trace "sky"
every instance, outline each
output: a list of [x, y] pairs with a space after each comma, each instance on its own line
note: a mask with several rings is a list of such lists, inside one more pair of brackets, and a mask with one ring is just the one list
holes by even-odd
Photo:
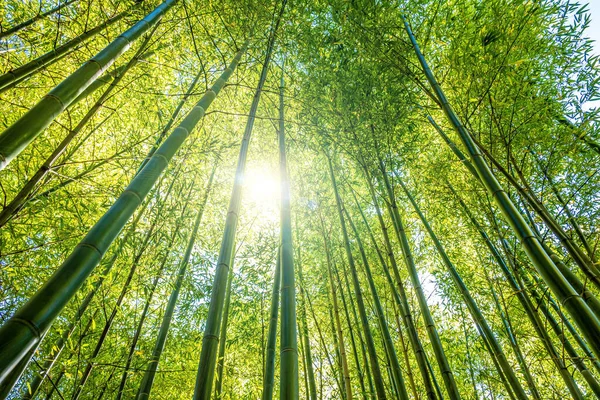
[[589, 0], [589, 8], [591, 15], [591, 23], [587, 31], [587, 36], [595, 40], [595, 53], [600, 55], [600, 0]]

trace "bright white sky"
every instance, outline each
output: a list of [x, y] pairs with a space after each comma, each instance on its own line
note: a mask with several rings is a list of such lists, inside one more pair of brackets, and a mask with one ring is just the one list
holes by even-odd
[[595, 53], [600, 55], [600, 0], [589, 0], [589, 8], [591, 15], [591, 22], [590, 26], [587, 31], [587, 36], [596, 41], [595, 42]]

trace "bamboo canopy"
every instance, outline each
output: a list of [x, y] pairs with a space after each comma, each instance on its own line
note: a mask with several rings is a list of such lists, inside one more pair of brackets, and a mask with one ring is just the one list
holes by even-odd
[[589, 38], [600, 19], [595, 3], [566, 1], [295, 0], [198, 2], [187, 0], [5, 0], [0, 6], [0, 384], [0, 399], [278, 399], [293, 400], [600, 399], [600, 105], [600, 45]]

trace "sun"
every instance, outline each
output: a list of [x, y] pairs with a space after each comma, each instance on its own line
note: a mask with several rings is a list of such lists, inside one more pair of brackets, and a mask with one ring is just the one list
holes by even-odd
[[274, 216], [278, 216], [278, 212], [280, 199], [280, 194], [279, 171], [275, 168], [269, 168], [265, 166], [257, 166], [247, 170], [245, 175], [244, 190], [244, 202], [250, 203], [251, 207], [256, 208], [259, 213], [264, 214], [270, 214]]

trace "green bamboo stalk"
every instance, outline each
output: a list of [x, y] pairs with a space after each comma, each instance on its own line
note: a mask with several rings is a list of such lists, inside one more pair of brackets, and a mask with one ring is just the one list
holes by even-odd
[[344, 241], [344, 246], [353, 282], [355, 294], [360, 316], [361, 323], [365, 337], [375, 385], [378, 400], [383, 400], [387, 398], [382, 378], [378, 359], [375, 346], [367, 316], [359, 280], [349, 242], [349, 237], [346, 228], [341, 199], [338, 192], [337, 184], [334, 173], [332, 162], [329, 156], [327, 158], [330, 178], [334, 189], [339, 219]]
[[596, 397], [600, 398], [600, 384], [589, 370], [567, 337], [561, 325], [554, 317], [540, 295], [531, 282], [528, 282], [524, 274], [522, 274], [532, 296], [537, 303], [538, 309], [540, 309], [563, 346], [564, 349], [575, 366], [576, 368], [581, 374]]
[[563, 304], [585, 336], [596, 356], [600, 358], [600, 320], [565, 278], [544, 249], [530, 227], [523, 218], [508, 195], [503, 189], [480, 152], [473, 139], [455, 114], [423, 56], [407, 21], [403, 16], [404, 24], [409, 37], [426, 77], [441, 103], [444, 112], [461, 138], [470, 156], [479, 175], [515, 234], [519, 239], [526, 253], [537, 270], [559, 301]]
[[340, 394], [339, 396], [341, 400], [348, 400], [347, 398], [345, 382], [345, 377], [342, 364], [341, 354], [341, 350], [339, 346], [338, 338], [335, 325], [333, 313], [331, 308], [332, 304], [331, 299], [329, 298], [327, 310], [329, 317], [329, 319], [333, 341], [333, 347], [335, 351], [335, 367], [332, 371], [337, 377], [338, 388]]
[[67, 147], [71, 142], [81, 131], [101, 107], [122, 79], [128, 70], [135, 65], [140, 54], [145, 50], [146, 46], [156, 29], [157, 25], [147, 36], [132, 59], [125, 65], [120, 74], [115, 77], [109, 87], [100, 97], [76, 126], [69, 133], [55, 149], [38, 170], [31, 177], [25, 185], [6, 207], [4, 207], [0, 213], [0, 228], [4, 226], [9, 220], [13, 218], [30, 198], [35, 188], [47, 174], [51, 171], [52, 167], [58, 158], [63, 154]]
[[451, 369], [440, 339], [423, 290], [410, 247], [398, 209], [391, 185], [388, 178], [386, 169], [380, 157], [378, 156], [380, 170], [389, 200], [386, 204], [390, 212], [397, 237], [402, 249], [404, 260], [407, 267], [412, 284], [416, 294], [419, 305], [435, 355], [448, 394], [451, 399], [460, 399], [460, 395]]
[[580, 391], [562, 360], [551, 339], [537, 311], [530, 298], [528, 297], [519, 283], [514, 277], [504, 259], [497, 248], [475, 218], [465, 203], [458, 195], [452, 186], [448, 183], [449, 188], [459, 202], [464, 213], [478, 231], [504, 276], [506, 281], [508, 282], [524, 309], [538, 336], [539, 337], [559, 372], [572, 397], [576, 399], [582, 399], [583, 397]]
[[269, 325], [268, 329], [267, 340], [266, 355], [265, 372], [263, 380], [263, 385], [262, 400], [272, 400], [274, 388], [275, 364], [277, 333], [277, 328], [279, 308], [279, 295], [281, 280], [281, 252], [278, 248], [275, 270], [273, 278], [273, 284], [271, 300]]
[[[349, 328], [352, 333], [352, 325], [358, 327], [356, 331], [360, 345], [361, 354], [364, 366], [361, 376], [366, 375], [369, 388], [368, 394], [370, 399], [375, 399], [376, 397], [372, 376], [370, 367], [367, 354], [365, 347], [359, 320], [356, 310], [357, 307], [354, 307], [354, 301], [347, 273], [343, 267], [344, 283], [348, 294], [348, 298], [346, 310], [346, 315]], [[342, 299], [344, 299], [344, 292], [341, 286], [341, 280], [339, 271], [335, 268], [337, 278], [341, 289]], [[351, 321], [348, 312], [348, 307], [352, 312], [353, 321]], [[360, 365], [357, 354], [356, 363], [358, 368]]]
[[121, 379], [115, 400], [119, 400], [122, 398], [129, 375], [129, 371], [142, 330], [146, 318], [156, 289], [165, 269], [170, 252], [176, 239], [179, 234], [184, 216], [185, 211], [189, 204], [191, 192], [184, 204], [183, 210], [176, 222], [175, 226], [167, 244], [165, 253], [163, 256], [154, 279], [148, 291], [144, 307], [139, 320], [133, 337], [130, 346], [125, 365], [122, 372]]
[[76, 247], [73, 252], [41, 289], [0, 328], [0, 383], [4, 380], [13, 368], [40, 340], [44, 333], [97, 265], [110, 245], [134, 212], [142, 202], [172, 158], [196, 125], [234, 70], [247, 46], [247, 42], [236, 55], [230, 65], [207, 93], [200, 100], [158, 150], [140, 173], [134, 178], [126, 189], [111, 207]]
[[[483, 334], [505, 377], [514, 393], [517, 398], [526, 400], [528, 397], [518, 379], [487, 321], [481, 312], [478, 306], [446, 252], [423, 213], [408, 189], [398, 176], [397, 180], [413, 207], [427, 231], [437, 250], [453, 281], [460, 293], [474, 321], [480, 328]], [[533, 385], [532, 393], [537, 391]]]
[[260, 98], [266, 78], [274, 44], [277, 29], [281, 21], [286, 1], [284, 0], [281, 9], [268, 39], [266, 53], [261, 72], [250, 109], [240, 150], [232, 192], [214, 278], [206, 324], [203, 339], [193, 399], [198, 400], [209, 400], [212, 392], [219, 335], [220, 324], [222, 317], [227, 277], [233, 256], [233, 251], [242, 196], [242, 188], [249, 144]]
[[292, 234], [289, 174], [287, 170], [286, 148], [285, 141], [284, 105], [284, 70], [282, 66], [279, 95], [279, 130], [278, 135], [280, 163], [281, 202], [281, 313], [280, 350], [280, 399], [299, 399], [298, 366], [296, 300]]
[[[499, 311], [501, 319], [511, 346], [526, 380], [532, 396], [538, 400], [542, 400], [526, 362], [523, 354], [514, 334], [509, 314], [505, 311], [507, 309], [505, 304], [503, 308], [499, 300], [491, 280], [486, 272], [486, 277], [488, 280], [491, 293], [497, 310]], [[502, 299], [504, 303], [504, 297]]]
[[397, 356], [393, 340], [390, 333], [383, 308], [375, 285], [373, 279], [371, 271], [362, 241], [355, 225], [347, 210], [348, 209], [344, 209], [345, 214], [356, 239], [365, 272], [378, 319], [379, 324], [387, 351], [389, 359], [392, 379], [398, 392], [399, 399], [409, 399], [402, 372]]
[[[82, 393], [83, 388], [90, 376], [95, 363], [94, 362], [101, 350], [111, 328], [115, 318], [120, 309], [123, 302], [130, 289], [131, 282], [140, 264], [141, 258], [148, 247], [152, 238], [167, 201], [174, 186], [178, 174], [176, 174], [169, 186], [157, 209], [156, 215], [143, 238], [142, 242], [137, 249], [136, 253], [131, 264], [128, 275], [110, 315], [106, 319], [105, 324], [94, 349], [88, 360], [86, 367], [82, 374], [78, 385], [76, 387], [72, 399], [77, 400]], [[182, 218], [189, 202], [189, 193], [185, 204], [182, 211]]]
[[[316, 383], [314, 373], [313, 361], [308, 332], [308, 329], [306, 313], [306, 298], [303, 283], [302, 265], [300, 251], [301, 246], [296, 247], [298, 254], [296, 259], [298, 268], [297, 268], [300, 287], [299, 285], [300, 301], [300, 319], [302, 323], [302, 329], [300, 333], [305, 353], [305, 361], [307, 376], [309, 390], [308, 391], [308, 400], [317, 400], [317, 396]], [[299, 242], [299, 237], [297, 234], [297, 239]]]
[[328, 249], [326, 248], [327, 267], [327, 271], [329, 286], [333, 308], [334, 322], [334, 326], [340, 351], [340, 356], [342, 367], [341, 369], [343, 374], [344, 389], [346, 397], [345, 398], [349, 400], [353, 399], [352, 387], [347, 358], [344, 337], [342, 329], [337, 296], [337, 288], [334, 283], [330, 255]]
[[407, 348], [406, 349], [401, 324], [397, 309], [402, 308], [402, 302], [392, 278], [386, 261], [382, 251], [379, 247], [369, 224], [360, 205], [355, 192], [352, 187], [350, 187], [357, 210], [358, 209], [372, 244], [376, 251], [379, 260], [391, 290], [393, 299], [394, 311], [402, 348], [405, 361], [407, 367], [406, 369], [414, 399], [420, 398], [419, 397], [410, 364]]
[[51, 122], [71, 104], [73, 100], [100, 76], [104, 71], [110, 67], [115, 60], [129, 48], [134, 41], [155, 25], [170, 8], [175, 4], [177, 0], [166, 0], [145, 17], [119, 36], [107, 46], [54, 88], [26, 113], [8, 128], [0, 134], [0, 170], [4, 169], [18, 154], [49, 126]]
[[[78, 309], [75, 321], [71, 322], [61, 337], [57, 342], [48, 360], [44, 365], [42, 373], [36, 375], [30, 384], [30, 388], [23, 394], [23, 399], [32, 398], [35, 393], [46, 378], [49, 371], [54, 365], [61, 353], [68, 339], [74, 330], [77, 323], [89, 305], [94, 295], [114, 265], [123, 248], [136, 228], [137, 224], [149, 202], [146, 202], [131, 224], [129, 229], [120, 242], [118, 248], [106, 264], [104, 269], [88, 294]], [[38, 344], [27, 354], [11, 372], [8, 378], [0, 386], [0, 399], [4, 398], [18, 380], [24, 371], [29, 361], [37, 348]]]
[[354, 359], [361, 389], [361, 393], [363, 400], [367, 400], [367, 393], [364, 381], [364, 372], [361, 366], [360, 362], [355, 338], [353, 330], [349, 312], [341, 282], [337, 269], [334, 264], [332, 268], [335, 272], [336, 280], [342, 302], [342, 304], [348, 327], [349, 336], [350, 336]]
[[[600, 280], [597, 269], [593, 264], [593, 260], [586, 256], [582, 251], [569, 237], [564, 230], [552, 216], [543, 204], [532, 195], [530, 188], [523, 188], [507, 170], [486, 150], [474, 139], [473, 140], [478, 148], [487, 156], [494, 165], [505, 177], [508, 181], [518, 192], [523, 199], [532, 207], [555, 236], [590, 280], [598, 287], [600, 287]], [[450, 147], [454, 153], [476, 178], [484, 185], [472, 164], [450, 139], [445, 134], [441, 128], [428, 115], [428, 118], [442, 138]], [[570, 283], [580, 294], [582, 293], [569, 278], [545, 245], [537, 234], [537, 239], [556, 266]], [[535, 224], [531, 223], [532, 230], [537, 231]], [[593, 254], [587, 246], [588, 254]], [[580, 234], [586, 244], [585, 237]], [[525, 182], [524, 176], [522, 179]]]
[[[589, 258], [581, 248], [577, 245], [545, 207], [544, 204], [535, 197], [531, 188], [527, 184], [524, 175], [520, 174], [522, 182], [527, 186], [522, 187], [516, 180], [487, 150], [482, 147], [480, 143], [473, 139], [474, 142], [478, 147], [511, 184], [532, 208], [563, 246], [582, 271], [599, 290], [600, 288], [600, 276], [597, 269]], [[514, 170], [520, 171], [517, 165]], [[541, 243], [540, 238], [536, 237], [537, 241]]]
[[[343, 384], [337, 375], [335, 365], [328, 350], [324, 336], [318, 320], [316, 315], [314, 311], [313, 304], [307, 292], [306, 296], [307, 302], [309, 306], [309, 309], [313, 318], [314, 324], [317, 329], [318, 336], [320, 341], [327, 360], [331, 368], [332, 374], [340, 391], [340, 398], [343, 392]], [[302, 285], [302, 282], [299, 283]], [[321, 383], [321, 387], [323, 386]], [[322, 392], [321, 397], [322, 399]]]
[[49, 52], [21, 66], [7, 72], [0, 76], [0, 94], [13, 87], [19, 82], [41, 70], [43, 68], [53, 64], [62, 56], [70, 52], [80, 44], [93, 37], [97, 34], [118, 22], [129, 14], [130, 10], [126, 10], [108, 19], [104, 22], [72, 39], [62, 45], [55, 48]]
[[469, 338], [465, 322], [466, 318], [465, 317], [463, 308], [461, 303], [459, 310], [460, 309], [462, 324], [463, 332], [465, 340], [466, 356], [468, 364], [468, 369], [469, 375], [473, 388], [474, 398], [478, 398], [478, 392], [477, 385], [475, 379], [474, 372], [474, 368], [470, 351], [469, 342]]
[[[428, 399], [435, 400], [436, 396], [432, 381], [428, 371], [426, 360], [426, 354], [419, 338], [412, 314], [408, 299], [399, 271], [393, 248], [389, 236], [388, 230], [383, 219], [383, 215], [373, 185], [371, 175], [364, 162], [361, 163], [368, 186], [369, 190], [383, 236], [390, 265], [397, 284], [393, 284], [390, 276], [387, 281], [398, 290], [392, 292], [398, 295], [396, 300], [401, 313], [404, 325], [408, 332], [409, 338], [425, 387]], [[386, 266], [387, 262], [381, 265]]]
[[[189, 237], [184, 256], [180, 262], [178, 271], [174, 287], [171, 293], [166, 307], [152, 354], [141, 382], [136, 397], [137, 400], [149, 398], [160, 358], [164, 349], [168, 333], [177, 301], [195, 242], [201, 219], [207, 203], [208, 197], [212, 188], [214, 176], [216, 171], [217, 163], [215, 162], [203, 197], [200, 203], [192, 231]], [[241, 56], [241, 51], [237, 54]]]
[[224, 312], [221, 329], [219, 343], [219, 352], [217, 362], [217, 376], [215, 384], [215, 399], [218, 400], [222, 399], [223, 374], [225, 361], [226, 340], [230, 305], [231, 301], [231, 288], [234, 275], [232, 267], [229, 272], [228, 282], [227, 285]]
[[79, 0], [68, 0], [61, 3], [57, 6], [47, 11], [39, 13], [33, 17], [27, 20], [17, 24], [12, 27], [7, 29], [0, 32], [0, 39], [4, 38], [10, 35], [17, 33], [27, 27], [31, 25], [39, 20], [44, 18], [57, 12], [75, 2]]

